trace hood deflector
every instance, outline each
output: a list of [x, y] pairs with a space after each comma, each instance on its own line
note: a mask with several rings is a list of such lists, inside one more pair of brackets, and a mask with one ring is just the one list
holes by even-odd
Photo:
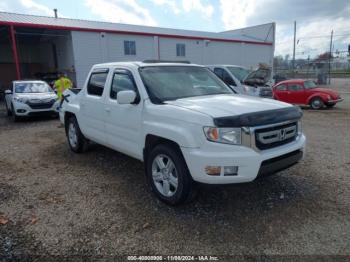
[[282, 122], [294, 120], [299, 120], [303, 114], [300, 108], [295, 106], [286, 108], [270, 110], [258, 112], [249, 113], [241, 115], [236, 116], [222, 117], [214, 118], [214, 124], [218, 127], [250, 127], [266, 125]]

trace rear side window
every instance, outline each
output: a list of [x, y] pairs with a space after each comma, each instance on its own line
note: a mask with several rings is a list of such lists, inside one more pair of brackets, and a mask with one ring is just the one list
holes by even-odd
[[298, 84], [291, 84], [288, 86], [288, 90], [291, 91], [298, 91], [303, 90], [303, 86]]
[[283, 84], [282, 85], [278, 85], [275, 89], [279, 91], [287, 91], [287, 86]]
[[135, 83], [131, 74], [129, 74], [125, 72], [126, 73], [115, 73], [113, 76], [111, 89], [110, 96], [113, 99], [117, 99], [117, 96], [118, 92], [123, 91], [129, 90], [134, 91], [137, 93], [137, 89]]
[[103, 91], [108, 74], [108, 71], [105, 71], [101, 72], [93, 72], [90, 77], [88, 84], [87, 89], [88, 94], [98, 96], [102, 96], [103, 92]]

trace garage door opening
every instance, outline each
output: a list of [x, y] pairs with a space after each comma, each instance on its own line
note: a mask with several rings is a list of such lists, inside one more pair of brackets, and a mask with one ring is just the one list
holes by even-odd
[[0, 88], [3, 90], [8, 87], [11, 81], [18, 79], [41, 79], [47, 81], [51, 86], [58, 77], [58, 74], [62, 72], [66, 74], [75, 84], [76, 80], [72, 44], [71, 35], [70, 31], [62, 30], [55, 30], [39, 28], [22, 28], [20, 27], [12, 28], [8, 26], [4, 26], [0, 28]]

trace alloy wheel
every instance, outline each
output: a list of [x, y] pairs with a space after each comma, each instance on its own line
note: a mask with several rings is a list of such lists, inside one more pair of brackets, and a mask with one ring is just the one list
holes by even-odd
[[153, 182], [156, 188], [163, 196], [168, 197], [172, 197], [176, 193], [178, 186], [178, 177], [177, 170], [174, 163], [171, 158], [163, 154], [161, 154], [156, 156], [153, 160], [152, 165], [152, 176]]

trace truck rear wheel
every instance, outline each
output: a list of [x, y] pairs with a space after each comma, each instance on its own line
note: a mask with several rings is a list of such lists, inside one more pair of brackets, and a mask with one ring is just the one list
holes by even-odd
[[170, 145], [161, 144], [154, 147], [150, 152], [147, 158], [146, 167], [147, 178], [152, 190], [158, 198], [168, 204], [173, 205], [180, 204], [190, 199], [193, 194], [193, 182], [184, 159], [179, 151]]
[[66, 126], [65, 126], [68, 143], [72, 151], [76, 153], [81, 153], [86, 151], [88, 147], [88, 141], [81, 132], [76, 117], [72, 116], [73, 117], [70, 117], [66, 123]]

